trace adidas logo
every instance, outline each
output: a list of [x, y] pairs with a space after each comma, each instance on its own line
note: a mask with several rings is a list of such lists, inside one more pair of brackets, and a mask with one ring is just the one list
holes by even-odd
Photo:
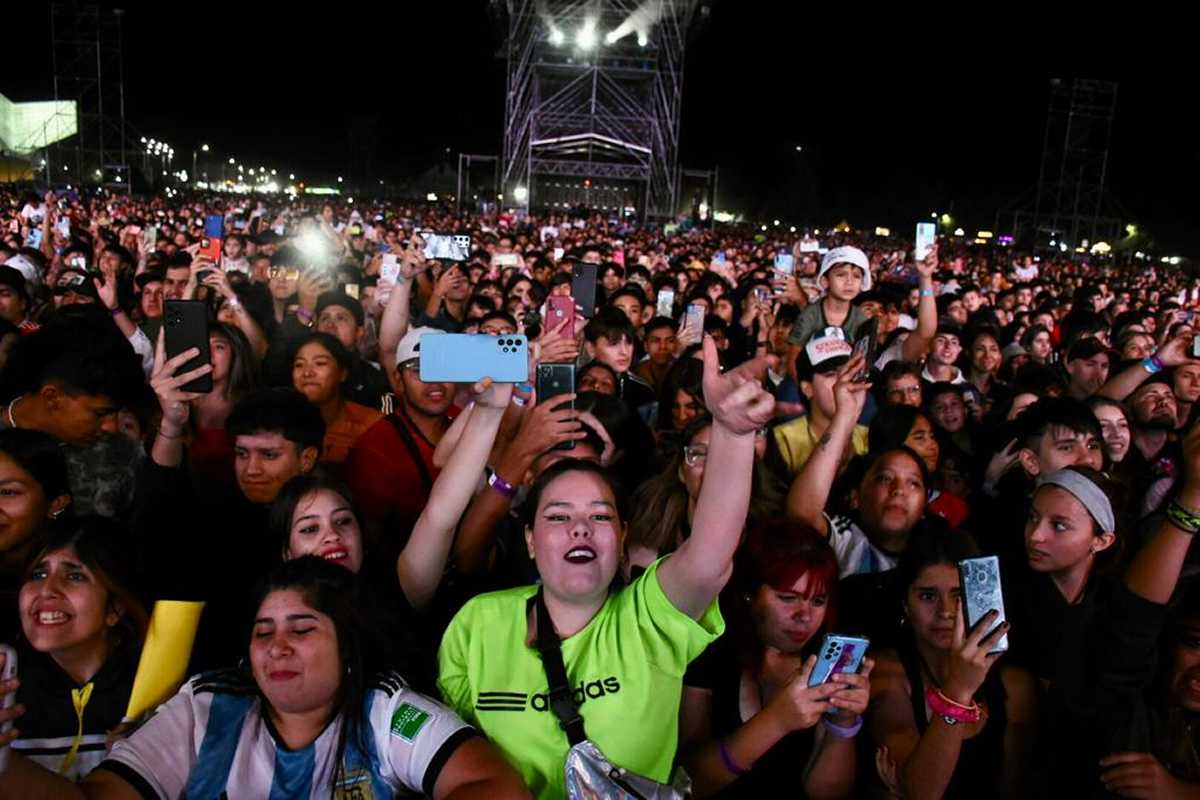
[[[493, 692], [480, 692], [475, 708], [480, 711], [524, 711], [527, 706], [539, 712], [549, 711], [548, 693], [536, 693], [532, 695], [516, 692], [491, 691]], [[610, 694], [619, 693], [621, 687], [615, 675], [601, 680], [580, 683], [572, 692], [573, 699], [576, 705], [581, 705], [590, 699], [598, 699]]]

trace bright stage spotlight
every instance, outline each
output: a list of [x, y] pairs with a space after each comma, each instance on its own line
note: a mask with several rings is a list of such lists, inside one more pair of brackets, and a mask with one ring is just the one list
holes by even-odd
[[637, 39], [639, 46], [643, 47], [647, 46], [648, 42], [648, 36], [644, 33], [639, 33]]
[[565, 41], [565, 37], [562, 31], [557, 28], [551, 28], [548, 39], [551, 44], [555, 46], [561, 46]]
[[595, 47], [597, 43], [597, 39], [595, 27], [596, 23], [595, 19], [588, 19], [582, 26], [576, 36], [576, 42], [579, 47], [584, 50], [589, 50]]

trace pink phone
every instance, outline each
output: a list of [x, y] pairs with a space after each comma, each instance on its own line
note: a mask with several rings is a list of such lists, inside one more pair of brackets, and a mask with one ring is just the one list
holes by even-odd
[[565, 319], [570, 321], [563, 333], [570, 338], [575, 338], [575, 300], [569, 296], [550, 296], [548, 299], [547, 316], [545, 331], [557, 331]]

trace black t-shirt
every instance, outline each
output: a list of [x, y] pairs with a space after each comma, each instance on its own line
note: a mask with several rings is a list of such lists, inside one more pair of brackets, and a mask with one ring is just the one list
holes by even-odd
[[[711, 644], [689, 667], [684, 678], [685, 687], [707, 689], [712, 693], [711, 708], [711, 733], [714, 738], [722, 738], [730, 735], [749, 720], [741, 719], [740, 700], [743, 665], [735, 640], [727, 633]], [[786, 787], [788, 797], [804, 797], [802, 774], [814, 750], [815, 727], [791, 733], [780, 740], [757, 761], [751, 769], [713, 796], [717, 798], [752, 798], [781, 796], [781, 790]], [[814, 636], [818, 647], [820, 636]]]

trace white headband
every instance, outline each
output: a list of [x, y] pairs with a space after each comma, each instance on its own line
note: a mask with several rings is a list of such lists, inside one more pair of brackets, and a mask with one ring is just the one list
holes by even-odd
[[1038, 478], [1037, 486], [1052, 485], [1062, 488], [1072, 494], [1084, 507], [1097, 523], [1103, 532], [1115, 532], [1116, 526], [1115, 517], [1110, 500], [1096, 483], [1073, 469], [1062, 469]]

